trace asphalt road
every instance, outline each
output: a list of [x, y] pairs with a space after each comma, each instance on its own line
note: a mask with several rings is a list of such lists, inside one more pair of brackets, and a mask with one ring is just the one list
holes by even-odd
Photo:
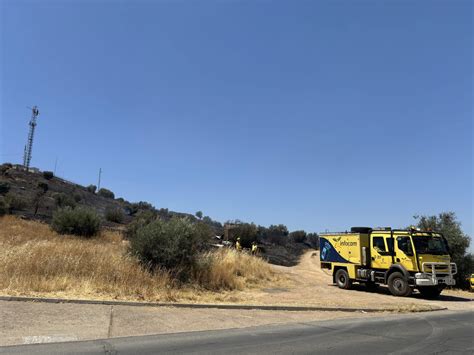
[[239, 329], [184, 333], [78, 342], [48, 344], [26, 345], [0, 348], [0, 354], [137, 354], [178, 353], [207, 354], [246, 354], [250, 353], [283, 354], [291, 353], [310, 354], [318, 353], [331, 354], [376, 354], [399, 353], [436, 354], [442, 353], [455, 354], [474, 354], [474, 312], [458, 312], [444, 311], [440, 312], [393, 316], [381, 318], [369, 318], [347, 319], [275, 326], [267, 326]]

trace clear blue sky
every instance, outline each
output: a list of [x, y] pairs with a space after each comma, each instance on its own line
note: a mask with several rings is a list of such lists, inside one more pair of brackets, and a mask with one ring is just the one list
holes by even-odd
[[83, 184], [96, 183], [99, 168], [103, 168], [103, 186], [132, 201], [147, 200], [158, 206], [193, 213], [199, 209], [216, 220], [239, 219], [265, 225], [284, 222], [292, 230], [301, 228], [308, 231], [343, 230], [355, 225], [404, 227], [412, 222], [412, 215], [455, 211], [469, 234], [473, 232], [472, 60], [473, 56], [472, 2], [468, 1], [46, 1], [1, 0], [1, 161], [21, 162], [30, 112], [25, 107], [37, 104], [41, 112], [31, 165], [51, 171], [58, 157], [58, 175]]

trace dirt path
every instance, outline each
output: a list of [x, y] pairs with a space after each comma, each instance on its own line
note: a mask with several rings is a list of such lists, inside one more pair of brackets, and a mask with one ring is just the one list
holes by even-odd
[[332, 284], [332, 277], [329, 271], [322, 270], [319, 265], [319, 252], [308, 252], [302, 256], [301, 261], [297, 266], [291, 267], [274, 266], [277, 269], [289, 277], [285, 286], [263, 289], [257, 292], [253, 291], [247, 294], [249, 300], [264, 304], [307, 305], [341, 307], [389, 308], [387, 309], [409, 310], [415, 308], [446, 307], [452, 310], [474, 309], [474, 294], [470, 292], [445, 290], [438, 301], [425, 300], [416, 292], [410, 297], [405, 298], [392, 296], [386, 287], [380, 286], [376, 292], [367, 292], [363, 285], [356, 285], [350, 290], [342, 290]]

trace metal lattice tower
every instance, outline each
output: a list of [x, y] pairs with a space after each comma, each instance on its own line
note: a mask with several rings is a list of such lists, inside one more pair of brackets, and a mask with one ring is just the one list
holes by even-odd
[[37, 124], [36, 121], [38, 114], [39, 116], [39, 111], [37, 107], [38, 106], [33, 106], [33, 108], [31, 108], [32, 112], [32, 117], [29, 123], [29, 127], [28, 140], [26, 145], [25, 146], [23, 164], [27, 169], [29, 168], [31, 159], [32, 157], [32, 151], [34, 136], [35, 128]]

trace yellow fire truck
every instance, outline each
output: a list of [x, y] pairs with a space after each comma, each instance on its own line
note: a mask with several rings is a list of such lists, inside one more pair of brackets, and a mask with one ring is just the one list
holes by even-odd
[[442, 234], [430, 231], [423, 231], [412, 228], [407, 230], [386, 228], [380, 229], [374, 229], [366, 227], [353, 227], [350, 232], [334, 233], [324, 233], [320, 235], [320, 252], [321, 268], [331, 270], [333, 275], [333, 282], [343, 289], [349, 289], [353, 282], [363, 283], [371, 290], [379, 284], [386, 284], [393, 295], [398, 296], [409, 296], [416, 287], [425, 298], [436, 298], [446, 286], [451, 286], [455, 284], [454, 276], [457, 271], [456, 264], [450, 262], [449, 249], [448, 243]]

